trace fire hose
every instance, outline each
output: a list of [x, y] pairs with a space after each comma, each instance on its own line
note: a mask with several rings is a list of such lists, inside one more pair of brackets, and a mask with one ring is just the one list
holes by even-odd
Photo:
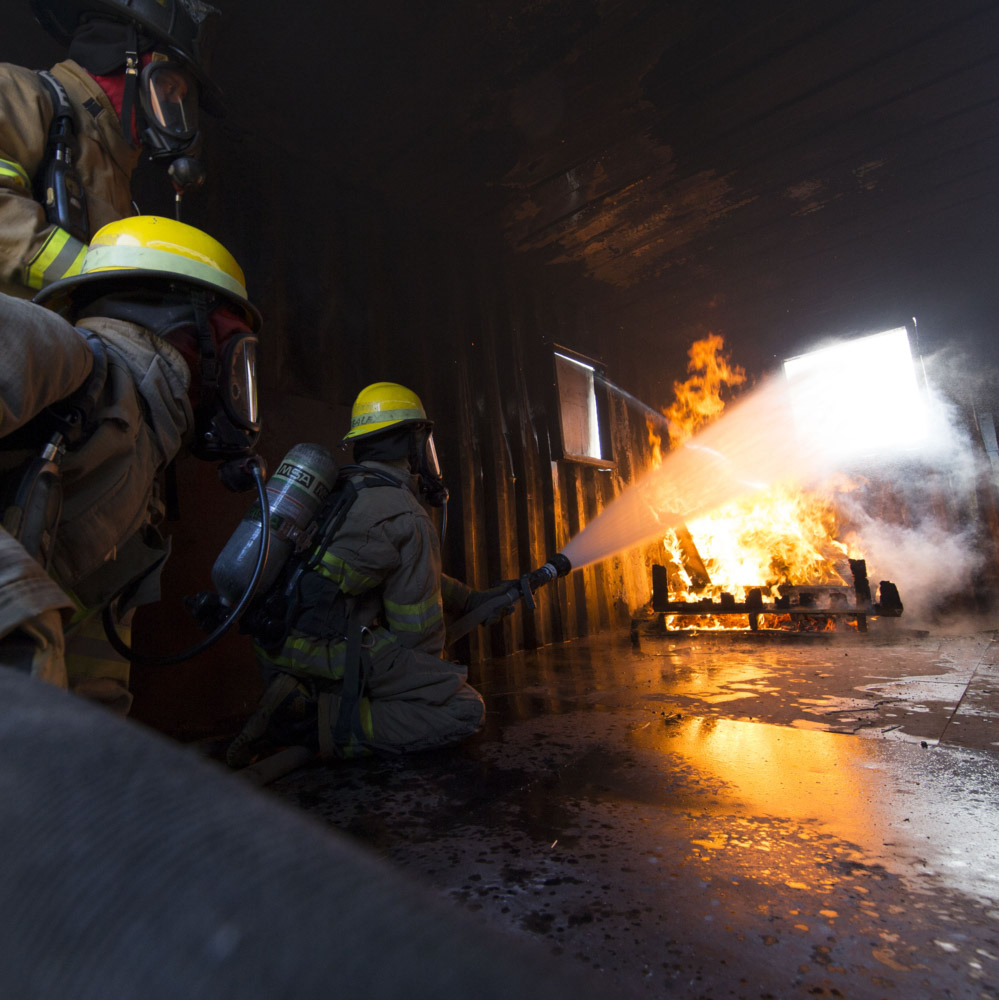
[[154, 733], [13, 670], [0, 668], [0, 774], [6, 798], [0, 821], [0, 994], [6, 997], [87, 1000], [312, 1000], [340, 996], [378, 1000], [474, 997], [478, 1000], [580, 1000], [609, 995], [610, 983], [591, 985], [571, 963], [555, 961], [538, 947], [483, 924], [346, 836], [231, 778], [216, 764]]

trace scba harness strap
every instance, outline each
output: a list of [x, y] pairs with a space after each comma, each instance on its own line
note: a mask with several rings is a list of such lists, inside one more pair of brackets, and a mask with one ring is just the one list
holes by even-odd
[[[346, 642], [343, 676], [338, 711], [334, 722], [332, 718], [332, 697], [328, 694], [320, 697], [319, 735], [321, 754], [324, 758], [335, 755], [336, 748], [349, 745], [352, 737], [361, 743], [365, 736], [361, 714], [361, 702], [366, 692], [371, 670], [371, 657], [362, 640], [368, 624], [358, 612], [358, 595], [346, 595], [331, 581], [326, 581], [334, 590], [331, 605], [342, 611], [341, 627], [338, 633]], [[342, 471], [349, 477], [361, 471], [368, 473], [358, 483], [347, 477], [346, 486], [353, 490], [353, 496], [342, 510], [336, 509], [334, 522], [324, 533], [309, 562], [312, 568], [318, 565], [342, 524], [360, 489], [387, 486], [407, 488], [405, 484], [392, 477], [364, 467], [348, 467]], [[320, 577], [313, 568], [312, 575]], [[332, 732], [332, 746], [328, 740]]]
[[54, 548], [62, 507], [61, 465], [66, 452], [82, 447], [95, 431], [98, 423], [94, 416], [107, 379], [108, 361], [103, 343], [98, 336], [84, 330], [77, 330], [87, 341], [93, 359], [90, 375], [72, 394], [48, 406], [27, 423], [0, 441], [0, 451], [28, 450], [35, 453], [0, 479], [0, 513], [4, 529], [22, 544], [29, 554], [47, 568]]
[[53, 117], [50, 124], [44, 162], [36, 175], [34, 196], [44, 206], [47, 221], [65, 231], [85, 245], [91, 239], [85, 190], [73, 163], [77, 126], [73, 110], [65, 90], [56, 78], [48, 71], [40, 70], [37, 74], [48, 93], [53, 105]]
[[365, 642], [365, 634], [372, 623], [359, 607], [359, 595], [346, 595], [334, 581], [319, 572], [318, 567], [362, 489], [390, 486], [408, 490], [407, 485], [391, 476], [363, 466], [345, 466], [340, 471], [337, 483], [317, 515], [316, 541], [312, 547], [289, 563], [280, 581], [264, 599], [255, 614], [244, 616], [245, 630], [251, 632], [265, 650], [277, 650], [283, 645], [292, 631], [319, 640], [345, 641], [344, 672], [338, 691], [328, 690], [320, 693], [317, 707], [320, 753], [325, 758], [336, 756], [336, 749], [364, 739], [362, 704], [371, 670], [371, 657]]

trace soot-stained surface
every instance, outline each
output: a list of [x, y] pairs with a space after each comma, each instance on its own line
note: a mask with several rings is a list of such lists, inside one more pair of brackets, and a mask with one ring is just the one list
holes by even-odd
[[272, 792], [361, 841], [466, 910], [470, 918], [543, 943], [560, 961], [590, 968], [612, 995], [700, 997], [999, 997], [999, 658], [994, 633], [970, 628], [954, 636], [881, 627], [864, 636], [666, 635], [607, 635], [490, 662], [472, 672], [490, 711], [485, 730], [459, 748], [404, 758], [366, 760], [305, 768], [271, 786]]

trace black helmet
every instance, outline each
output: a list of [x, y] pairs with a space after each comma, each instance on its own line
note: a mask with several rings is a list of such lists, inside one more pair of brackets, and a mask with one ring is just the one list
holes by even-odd
[[199, 82], [202, 102], [206, 110], [217, 116], [225, 114], [221, 91], [206, 75], [203, 63], [202, 45], [206, 20], [220, 11], [202, 0], [29, 0], [37, 21], [57, 40], [68, 46], [80, 25], [89, 20], [108, 20], [134, 24], [142, 35], [158, 49], [163, 48], [171, 57], [190, 68]]

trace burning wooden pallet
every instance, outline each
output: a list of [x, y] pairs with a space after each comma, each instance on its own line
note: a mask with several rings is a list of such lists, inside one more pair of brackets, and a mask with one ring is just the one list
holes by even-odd
[[899, 617], [904, 612], [898, 589], [892, 581], [881, 581], [878, 590], [878, 600], [874, 601], [867, 574], [866, 561], [862, 559], [850, 559], [849, 564], [854, 586], [812, 585], [779, 585], [779, 595], [770, 601], [764, 600], [764, 587], [748, 588], [744, 601], [737, 601], [731, 593], [722, 592], [717, 599], [672, 600], [669, 591], [669, 574], [665, 565], [652, 566], [653, 595], [652, 610], [663, 617], [662, 625], [668, 628], [667, 619], [673, 615], [688, 618], [722, 618], [733, 615], [747, 616], [750, 631], [759, 631], [761, 616], [777, 616], [781, 628], [798, 629], [833, 629], [838, 622], [855, 620], [857, 631], [867, 632], [869, 617]]

